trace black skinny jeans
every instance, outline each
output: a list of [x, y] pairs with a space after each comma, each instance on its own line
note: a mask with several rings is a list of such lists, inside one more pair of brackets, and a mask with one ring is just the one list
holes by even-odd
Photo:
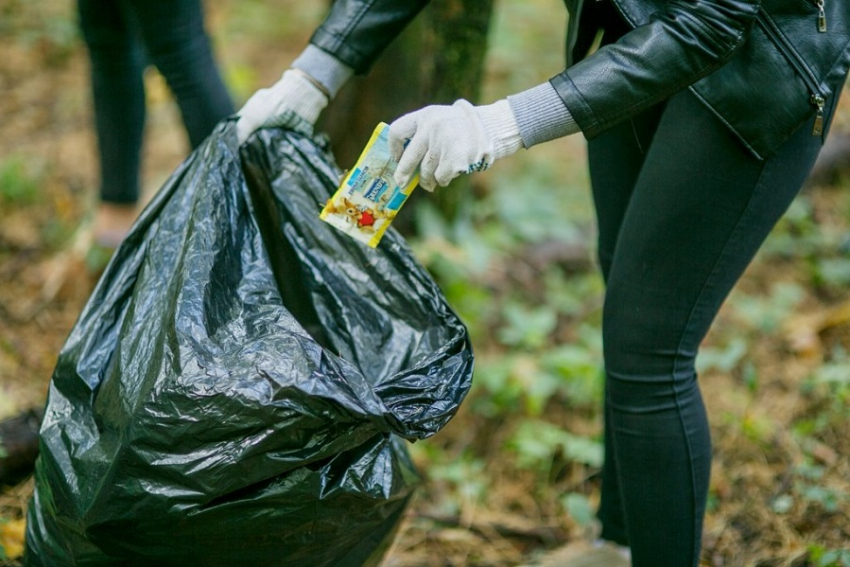
[[233, 112], [233, 106], [215, 63], [209, 39], [204, 28], [203, 8], [200, 0], [78, 0], [80, 26], [89, 51], [96, 127], [100, 159], [101, 201], [125, 204], [135, 203], [139, 196], [139, 168], [145, 118], [145, 97], [143, 73], [148, 62], [153, 63], [164, 77], [177, 100], [192, 148], [198, 146], [221, 119]]
[[711, 447], [709, 427], [695, 372], [696, 351], [726, 297], [770, 231], [798, 193], [814, 163], [823, 141], [811, 135], [812, 122], [803, 125], [775, 155], [764, 161], [756, 160], [690, 92], [684, 92], [646, 113], [599, 136], [588, 144], [590, 170], [599, 230], [598, 252], [607, 288], [603, 313], [603, 333], [606, 376], [605, 401], [605, 460], [599, 517], [603, 525], [602, 538], [631, 546], [634, 567], [686, 567], [697, 566], [710, 473]]

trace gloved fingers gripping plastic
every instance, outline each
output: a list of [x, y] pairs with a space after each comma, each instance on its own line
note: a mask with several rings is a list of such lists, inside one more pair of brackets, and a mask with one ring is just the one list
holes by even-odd
[[321, 112], [329, 103], [329, 92], [320, 90], [318, 82], [312, 79], [304, 72], [296, 69], [289, 69], [283, 73], [282, 78], [269, 88], [261, 89], [254, 93], [237, 113], [236, 133], [239, 144], [244, 143], [252, 133], [261, 128], [311, 129]]
[[340, 174], [325, 147], [305, 132], [262, 129], [239, 150], [233, 121], [224, 122], [171, 176], [116, 252], [64, 345], [51, 381], [27, 526], [26, 565], [229, 565], [344, 566], [377, 565], [385, 553], [419, 478], [401, 438], [416, 439], [435, 434], [453, 416], [471, 384], [472, 354], [466, 330], [400, 236], [390, 228], [377, 250], [359, 243], [319, 219], [317, 213], [338, 182]]

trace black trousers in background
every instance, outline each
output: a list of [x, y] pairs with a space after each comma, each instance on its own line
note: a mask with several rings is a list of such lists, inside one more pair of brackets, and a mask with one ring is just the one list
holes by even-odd
[[135, 203], [139, 196], [139, 168], [145, 118], [145, 95], [142, 75], [148, 62], [154, 64], [166, 80], [177, 100], [192, 148], [202, 142], [220, 120], [233, 112], [233, 106], [215, 63], [209, 39], [204, 28], [203, 7], [200, 0], [78, 0], [80, 26], [89, 51], [96, 127], [100, 160], [101, 200], [113, 203]]
[[812, 122], [803, 125], [775, 155], [759, 162], [690, 92], [684, 92], [646, 113], [599, 136], [588, 144], [590, 171], [599, 229], [598, 254], [606, 284], [603, 323], [605, 371], [605, 460], [599, 517], [603, 525], [602, 538], [631, 546], [634, 567], [683, 567], [697, 566], [710, 473], [711, 445], [709, 427], [695, 372], [696, 352], [725, 298], [771, 230], [797, 194], [814, 163], [823, 141], [811, 135]]

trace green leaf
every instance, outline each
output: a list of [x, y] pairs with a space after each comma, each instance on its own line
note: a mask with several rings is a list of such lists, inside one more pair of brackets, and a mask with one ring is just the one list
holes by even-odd
[[728, 373], [735, 369], [748, 350], [747, 342], [742, 337], [736, 337], [723, 347], [706, 346], [701, 348], [696, 359], [696, 366], [699, 373], [705, 372], [711, 369], [717, 370], [724, 373]]
[[565, 274], [562, 268], [554, 266], [544, 271], [543, 280], [545, 288], [545, 303], [559, 313], [569, 316], [581, 315], [591, 313], [601, 313], [602, 301], [604, 294], [604, 283], [600, 274], [596, 271], [579, 274]]
[[568, 514], [581, 526], [589, 526], [593, 521], [595, 517], [593, 509], [587, 496], [580, 493], [571, 492], [566, 494], [561, 497], [561, 504]]
[[481, 388], [486, 392], [482, 395], [474, 397], [472, 401], [472, 408], [477, 414], [489, 417], [497, 417], [509, 413], [514, 413], [519, 409], [525, 394], [524, 384], [515, 378], [515, 372], [518, 365], [517, 356], [506, 356], [492, 360], [485, 359], [477, 363], [473, 385], [474, 392]]
[[771, 505], [771, 509], [778, 514], [786, 514], [793, 508], [794, 500], [792, 496], [785, 494], [783, 494], [774, 499]]
[[517, 454], [517, 461], [519, 466], [525, 468], [547, 468], [556, 452], [560, 451], [569, 461], [581, 463], [594, 467], [600, 467], [603, 459], [603, 447], [600, 442], [584, 437], [574, 435], [554, 425], [545, 422], [534, 420], [529, 420], [521, 423], [512, 437], [509, 441], [509, 445]]
[[818, 504], [827, 512], [836, 512], [839, 507], [839, 502], [845, 500], [842, 495], [831, 489], [825, 487], [814, 485], [799, 484], [795, 488], [801, 495], [804, 500]]
[[494, 181], [493, 201], [500, 225], [525, 242], [538, 242], [546, 240], [554, 240], [570, 242], [580, 241], [585, 238], [577, 224], [570, 220], [576, 216], [570, 214], [569, 205], [563, 192], [546, 190], [559, 183], [556, 170], [547, 161], [533, 162], [521, 172], [523, 186], [522, 190], [518, 191], [514, 179], [498, 178]]
[[546, 373], [557, 377], [559, 384], [558, 390], [563, 393], [566, 398], [577, 405], [587, 405], [601, 402], [604, 381], [602, 363], [600, 354], [585, 347], [577, 345], [566, 345], [547, 351], [542, 355], [540, 364]]
[[820, 384], [839, 385], [850, 385], [850, 361], [843, 361], [835, 363], [827, 363], [821, 366], [815, 371], [814, 378], [815, 382]]
[[508, 302], [504, 307], [502, 313], [504, 320], [504, 325], [498, 330], [498, 336], [501, 342], [508, 346], [517, 346], [529, 348], [538, 348], [544, 345], [554, 330], [557, 323], [556, 314], [548, 307], [530, 308], [515, 302]]
[[850, 258], [822, 258], [817, 260], [816, 265], [816, 280], [821, 284], [836, 286], [844, 286], [850, 283]]
[[808, 549], [809, 553], [809, 558], [815, 567], [850, 567], [850, 549], [827, 549], [820, 545], [816, 544], [811, 544]]
[[0, 202], [18, 205], [29, 205], [38, 201], [43, 174], [34, 167], [32, 163], [20, 156], [14, 156], [0, 162]]
[[487, 478], [484, 462], [466, 455], [462, 455], [458, 458], [448, 463], [432, 463], [429, 468], [428, 473], [430, 480], [437, 482], [444, 482], [451, 487], [451, 493], [441, 495], [448, 499], [442, 503], [444, 508], [450, 509], [454, 512], [459, 512], [465, 507], [480, 502], [488, 491]]
[[771, 332], [777, 329], [781, 324], [793, 311], [805, 295], [803, 288], [799, 284], [784, 282], [780, 282], [773, 286], [768, 296], [749, 296], [742, 293], [733, 294], [729, 300], [730, 305], [738, 317], [748, 325], [761, 332]]

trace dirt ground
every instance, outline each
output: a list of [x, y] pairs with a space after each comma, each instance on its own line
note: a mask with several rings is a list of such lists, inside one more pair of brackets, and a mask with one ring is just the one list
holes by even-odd
[[[20, 1], [0, 0], [0, 182], [22, 194], [13, 205], [0, 201], [0, 419], [42, 404], [58, 352], [97, 279], [96, 261], [89, 253], [89, 223], [96, 182], [96, 168], [85, 55], [65, 21], [69, 7], [48, 1], [38, 13]], [[715, 450], [711, 502], [705, 528], [704, 567], [841, 565], [821, 558], [828, 550], [850, 549], [850, 413], [845, 398], [835, 398], [807, 381], [814, 371], [832, 360], [836, 350], [850, 348], [850, 292], [809, 288], [794, 315], [773, 330], [749, 335], [747, 358], [760, 375], [757, 389], [744, 370], [710, 371], [702, 378], [712, 419]], [[521, 470], [497, 451], [506, 427], [465, 410], [433, 441], [448, 451], [474, 443], [479, 435], [488, 441], [478, 452], [486, 460], [490, 491], [484, 499], [456, 514], [446, 514], [430, 506], [442, 485], [426, 482], [411, 509], [385, 567], [492, 566], [521, 565], [548, 549], [580, 537], [583, 528], [559, 511], [554, 489], [542, 495], [532, 472]], [[148, 76], [149, 109], [144, 178], [148, 192], [154, 191], [188, 151], [174, 106], [157, 75]], [[768, 292], [778, 280], [810, 285], [805, 259], [792, 252], [755, 263], [739, 286], [750, 293]], [[848, 234], [850, 184], [840, 178], [831, 184], [806, 188], [816, 220], [828, 229]], [[28, 482], [6, 489], [0, 497], [0, 517], [15, 520], [22, 515], [32, 486]], [[595, 476], [584, 470], [567, 470], [552, 486], [578, 485], [593, 499], [598, 496]], [[547, 415], [580, 431], [599, 427], [581, 415], [558, 415], [560, 407], [551, 407]], [[265, 70], [268, 53], [247, 48], [239, 56]], [[720, 314], [717, 334], [736, 324], [737, 313], [729, 309]], [[285, 60], [288, 46], [282, 44], [279, 57]], [[843, 117], [836, 127], [848, 129]], [[796, 434], [807, 424], [805, 436]]]

